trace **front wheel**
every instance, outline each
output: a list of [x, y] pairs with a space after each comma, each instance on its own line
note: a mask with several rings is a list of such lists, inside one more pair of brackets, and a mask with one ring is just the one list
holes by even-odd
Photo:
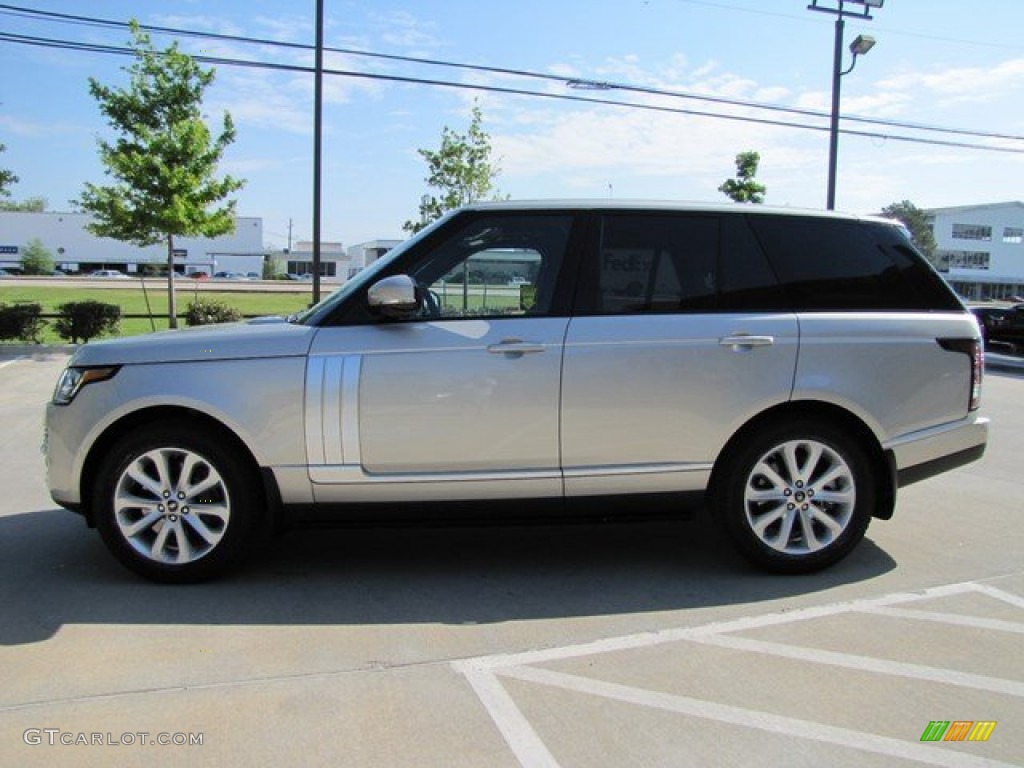
[[845, 557], [864, 536], [876, 503], [875, 483], [870, 464], [860, 444], [833, 426], [810, 422], [779, 423], [743, 443], [726, 465], [717, 509], [735, 546], [750, 561], [771, 571], [789, 573], [808, 573], [826, 567]]
[[223, 444], [198, 430], [164, 423], [141, 428], [146, 433], [127, 435], [113, 446], [98, 475], [93, 500], [97, 527], [106, 545], [123, 565], [145, 578], [164, 583], [185, 583], [203, 581], [218, 575], [238, 561], [252, 545], [263, 505], [256, 471]]

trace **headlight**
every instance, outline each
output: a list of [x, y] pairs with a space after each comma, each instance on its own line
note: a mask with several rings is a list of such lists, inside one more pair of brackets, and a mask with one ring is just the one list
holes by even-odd
[[81, 389], [89, 383], [107, 380], [113, 377], [120, 370], [118, 366], [89, 368], [81, 367], [69, 367], [64, 370], [57, 384], [53, 398], [53, 403], [57, 405], [66, 405], [70, 403]]

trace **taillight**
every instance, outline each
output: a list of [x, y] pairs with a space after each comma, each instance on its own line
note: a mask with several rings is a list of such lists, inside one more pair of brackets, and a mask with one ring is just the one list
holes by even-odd
[[951, 338], [944, 338], [936, 340], [942, 348], [949, 351], [962, 353], [969, 356], [971, 376], [969, 402], [969, 411], [978, 410], [980, 406], [983, 374], [984, 370], [984, 353], [981, 339]]

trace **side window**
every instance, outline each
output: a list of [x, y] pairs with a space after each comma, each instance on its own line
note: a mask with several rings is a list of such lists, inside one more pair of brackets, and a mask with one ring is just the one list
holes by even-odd
[[661, 313], [701, 310], [714, 307], [717, 290], [717, 263], [719, 243], [718, 220], [711, 216], [689, 216], [633, 214], [610, 214], [603, 217], [597, 270], [592, 263], [585, 279], [590, 285], [583, 285], [578, 310], [584, 313], [613, 314], [646, 312]]
[[775, 271], [785, 288], [794, 308], [799, 311], [884, 310], [916, 309], [921, 307], [921, 300], [891, 256], [872, 235], [863, 222], [813, 217], [751, 215], [749, 221]]
[[867, 226], [872, 235], [890, 257], [900, 271], [904, 280], [912, 289], [921, 309], [962, 311], [962, 305], [954, 292], [936, 271], [930, 266], [925, 258], [916, 250], [907, 237], [899, 227], [880, 223], [873, 223]]
[[570, 215], [503, 215], [477, 218], [441, 243], [410, 268], [410, 274], [427, 294], [424, 316], [446, 318], [544, 314], [550, 311], [557, 275], [566, 251], [572, 220]]
[[791, 309], [786, 296], [750, 228], [744, 215], [729, 215], [722, 218], [722, 247], [719, 267], [719, 287], [718, 308], [722, 311], [748, 312], [757, 311], [778, 311]]

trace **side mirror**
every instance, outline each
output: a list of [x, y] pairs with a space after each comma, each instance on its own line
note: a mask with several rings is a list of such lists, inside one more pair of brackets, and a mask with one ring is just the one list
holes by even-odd
[[370, 287], [367, 294], [368, 305], [371, 311], [387, 319], [408, 319], [414, 316], [421, 310], [422, 304], [416, 282], [410, 276], [402, 274], [390, 276], [379, 281]]

